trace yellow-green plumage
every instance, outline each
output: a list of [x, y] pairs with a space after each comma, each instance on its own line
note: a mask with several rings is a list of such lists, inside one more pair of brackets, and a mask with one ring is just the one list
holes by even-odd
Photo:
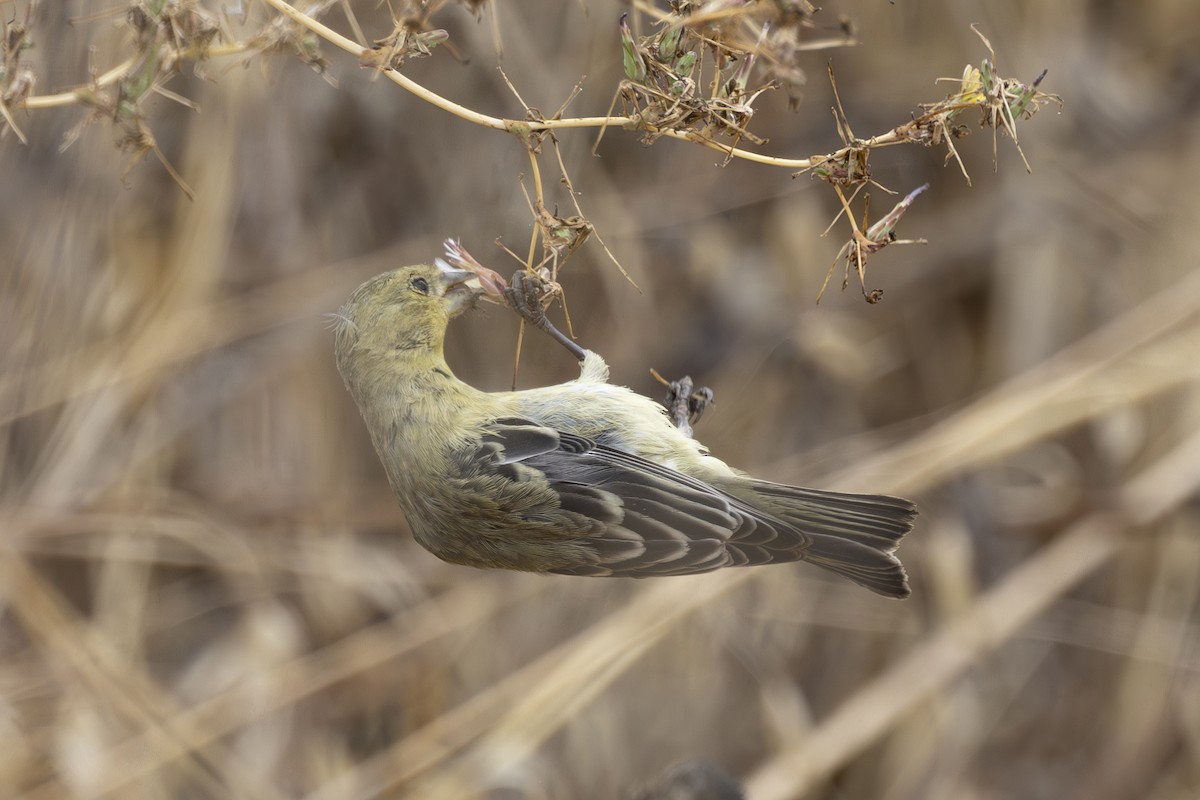
[[455, 378], [442, 355], [447, 322], [476, 299], [482, 291], [469, 285], [470, 273], [421, 265], [398, 269], [363, 283], [338, 315], [336, 354], [338, 368], [358, 405], [394, 491], [418, 541], [441, 559], [471, 566], [583, 575], [653, 576], [704, 572], [722, 567], [807, 560], [838, 573], [882, 594], [901, 598], [909, 593], [906, 576], [893, 552], [916, 514], [911, 502], [888, 496], [833, 493], [758, 481], [727, 466], [672, 425], [660, 404], [608, 382], [608, 367], [596, 353], [586, 352], [579, 379], [555, 386], [515, 392], [484, 393]]

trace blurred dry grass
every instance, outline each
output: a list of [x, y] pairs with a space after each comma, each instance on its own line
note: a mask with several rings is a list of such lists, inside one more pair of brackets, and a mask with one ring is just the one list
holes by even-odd
[[[331, 53], [337, 89], [287, 57], [209, 63], [210, 82], [185, 74], [170, 87], [200, 104], [199, 114], [164, 100], [151, 109], [154, 135], [196, 193], [189, 203], [153, 159], [120, 181], [123, 159], [100, 123], [59, 154], [79, 107], [17, 115], [30, 144], [0, 143], [0, 342], [0, 542], [0, 795], [34, 797], [621, 797], [684, 757], [708, 757], [747, 782], [749, 798], [1193, 798], [1200, 794], [1199, 526], [1200, 292], [1195, 240], [1200, 144], [1200, 6], [1184, 3], [917, 3], [844, 2], [821, 13], [855, 18], [864, 45], [831, 53], [847, 114], [859, 135], [889, 129], [982, 53], [967, 24], [979, 21], [1011, 74], [1050, 69], [1047, 87], [1068, 101], [1023, 129], [1032, 176], [1004, 140], [995, 174], [985, 133], [961, 142], [974, 189], [935, 151], [896, 148], [875, 156], [876, 177], [897, 190], [933, 183], [903, 224], [929, 246], [890, 249], [870, 263], [884, 302], [870, 307], [853, 291], [812, 302], [839, 243], [818, 237], [838, 206], [821, 184], [753, 163], [716, 168], [712, 152], [667, 140], [645, 149], [628, 133], [610, 130], [594, 160], [589, 131], [559, 137], [582, 204], [645, 293], [635, 294], [597, 248], [586, 247], [563, 274], [576, 334], [608, 358], [617, 381], [657, 394], [647, 370], [692, 375], [718, 394], [697, 435], [725, 460], [777, 480], [911, 494], [924, 514], [901, 552], [913, 575], [913, 600], [890, 603], [800, 566], [637, 583], [476, 572], [440, 563], [413, 544], [333, 364], [322, 317], [372, 273], [433, 257], [450, 235], [498, 267], [494, 237], [522, 248], [531, 224], [516, 179], [528, 162], [511, 138], [453, 119]], [[530, 105], [553, 110], [587, 73], [574, 113], [603, 114], [621, 70], [614, 23], [619, 4], [537, 3], [499, 8], [504, 68]], [[70, 23], [99, 9], [80, 0], [41, 3], [33, 25], [39, 93], [70, 87], [88, 75], [89, 44], [102, 71], [126, 34], [112, 18]], [[491, 23], [453, 8], [438, 19], [472, 61], [462, 66], [442, 53], [405, 67], [413, 78], [481, 112], [520, 115], [497, 73]], [[837, 146], [819, 54], [799, 114], [770, 97], [753, 123], [773, 154], [808, 155]], [[515, 330], [512, 316], [494, 309], [462, 320], [451, 333], [450, 360], [462, 377], [492, 390], [509, 384]], [[520, 380], [526, 386], [569, 378], [575, 366], [550, 343], [528, 338]], [[375, 3], [353, 3], [361, 24], [382, 36], [392, 25]]]

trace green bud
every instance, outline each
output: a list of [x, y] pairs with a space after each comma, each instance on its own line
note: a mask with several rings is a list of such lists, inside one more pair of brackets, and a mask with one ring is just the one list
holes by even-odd
[[682, 77], [690, 75], [696, 60], [696, 56], [694, 52], [689, 51], [681, 56], [675, 63], [674, 68], [675, 73]]
[[647, 76], [647, 68], [644, 60], [633, 37], [627, 21], [628, 13], [621, 15], [619, 24], [623, 51], [623, 59], [624, 71], [628, 79], [638, 82], [644, 82]]
[[994, 73], [994, 68], [989, 59], [984, 59], [980, 67], [980, 79], [984, 93], [990, 95], [993, 89]]
[[683, 30], [681, 26], [673, 26], [665, 30], [661, 35], [658, 46], [658, 54], [660, 59], [668, 62], [672, 60], [676, 55]]
[[1019, 118], [1027, 109], [1031, 101], [1037, 93], [1037, 88], [1048, 72], [1044, 69], [1032, 83], [1026, 87], [1019, 97], [1009, 107], [1009, 111], [1013, 119]]

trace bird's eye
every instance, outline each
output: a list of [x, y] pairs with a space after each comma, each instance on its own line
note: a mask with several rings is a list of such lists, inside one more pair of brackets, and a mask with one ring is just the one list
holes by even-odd
[[416, 291], [424, 295], [429, 295], [429, 285], [425, 278], [421, 277], [414, 277], [410, 282], [410, 287]]

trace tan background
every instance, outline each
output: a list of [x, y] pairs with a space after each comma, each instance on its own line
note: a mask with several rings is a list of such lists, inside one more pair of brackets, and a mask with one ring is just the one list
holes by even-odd
[[[1001, 72], [1028, 80], [1048, 66], [1045, 89], [1065, 98], [1020, 128], [1032, 176], [1005, 138], [993, 173], [988, 130], [959, 143], [974, 187], [936, 150], [893, 148], [874, 154], [875, 178], [900, 192], [931, 182], [899, 231], [931, 243], [887, 250], [869, 261], [868, 285], [885, 289], [883, 303], [869, 307], [854, 288], [812, 302], [847, 229], [819, 238], [838, 206], [825, 184], [666, 140], [646, 149], [630, 131], [609, 130], [593, 159], [593, 130], [562, 133], [563, 154], [585, 212], [644, 291], [635, 293], [593, 243], [562, 274], [578, 339], [608, 357], [615, 380], [657, 395], [649, 370], [695, 377], [718, 397], [696, 434], [726, 461], [775, 480], [910, 494], [923, 513], [901, 553], [913, 579], [913, 599], [888, 602], [804, 566], [642, 583], [483, 573], [440, 563], [413, 543], [333, 365], [325, 315], [372, 273], [434, 257], [452, 236], [493, 267], [511, 271], [494, 238], [524, 253], [531, 229], [517, 179], [529, 166], [516, 141], [433, 109], [327, 47], [336, 88], [287, 55], [221, 57], [169, 84], [201, 107], [198, 114], [160, 97], [148, 106], [151, 130], [197, 196], [188, 202], [152, 156], [127, 176], [109, 124], [96, 121], [63, 153], [62, 136], [87, 115], [80, 106], [14, 113], [30, 144], [0, 143], [0, 485], [5, 520], [0, 533], [0, 785], [35, 796], [206, 797], [620, 797], [684, 757], [707, 757], [750, 783], [752, 798], [1194, 798], [1200, 791], [1200, 701], [1195, 614], [1200, 571], [1196, 510], [1200, 281], [1195, 274], [1200, 163], [1200, 5], [1184, 2], [919, 2], [827, 4], [819, 20], [854, 19], [862, 45], [807, 56], [808, 89], [798, 114], [779, 96], [764, 97], [753, 126], [772, 154], [800, 157], [836, 148], [824, 63], [833, 61], [850, 123], [864, 137], [901, 123], [986, 52], [968, 26], [977, 21], [997, 50]], [[585, 72], [588, 80], [568, 114], [604, 114], [620, 72], [616, 2], [506, 4], [499, 12], [504, 67], [529, 104], [551, 113]], [[89, 2], [42, 2], [32, 23], [39, 95], [69, 88], [125, 58], [127, 31]], [[522, 110], [498, 77], [491, 25], [455, 5], [436, 18], [471, 61], [461, 65], [442, 50], [405, 68], [414, 79], [478, 111], [516, 118]], [[491, 390], [509, 386], [516, 331], [513, 315], [494, 307], [456, 323], [447, 352], [459, 376]], [[520, 386], [570, 378], [574, 363], [548, 341], [526, 341]], [[353, 3], [370, 37], [392, 28], [374, 3]], [[247, 30], [272, 12], [253, 4]]]

